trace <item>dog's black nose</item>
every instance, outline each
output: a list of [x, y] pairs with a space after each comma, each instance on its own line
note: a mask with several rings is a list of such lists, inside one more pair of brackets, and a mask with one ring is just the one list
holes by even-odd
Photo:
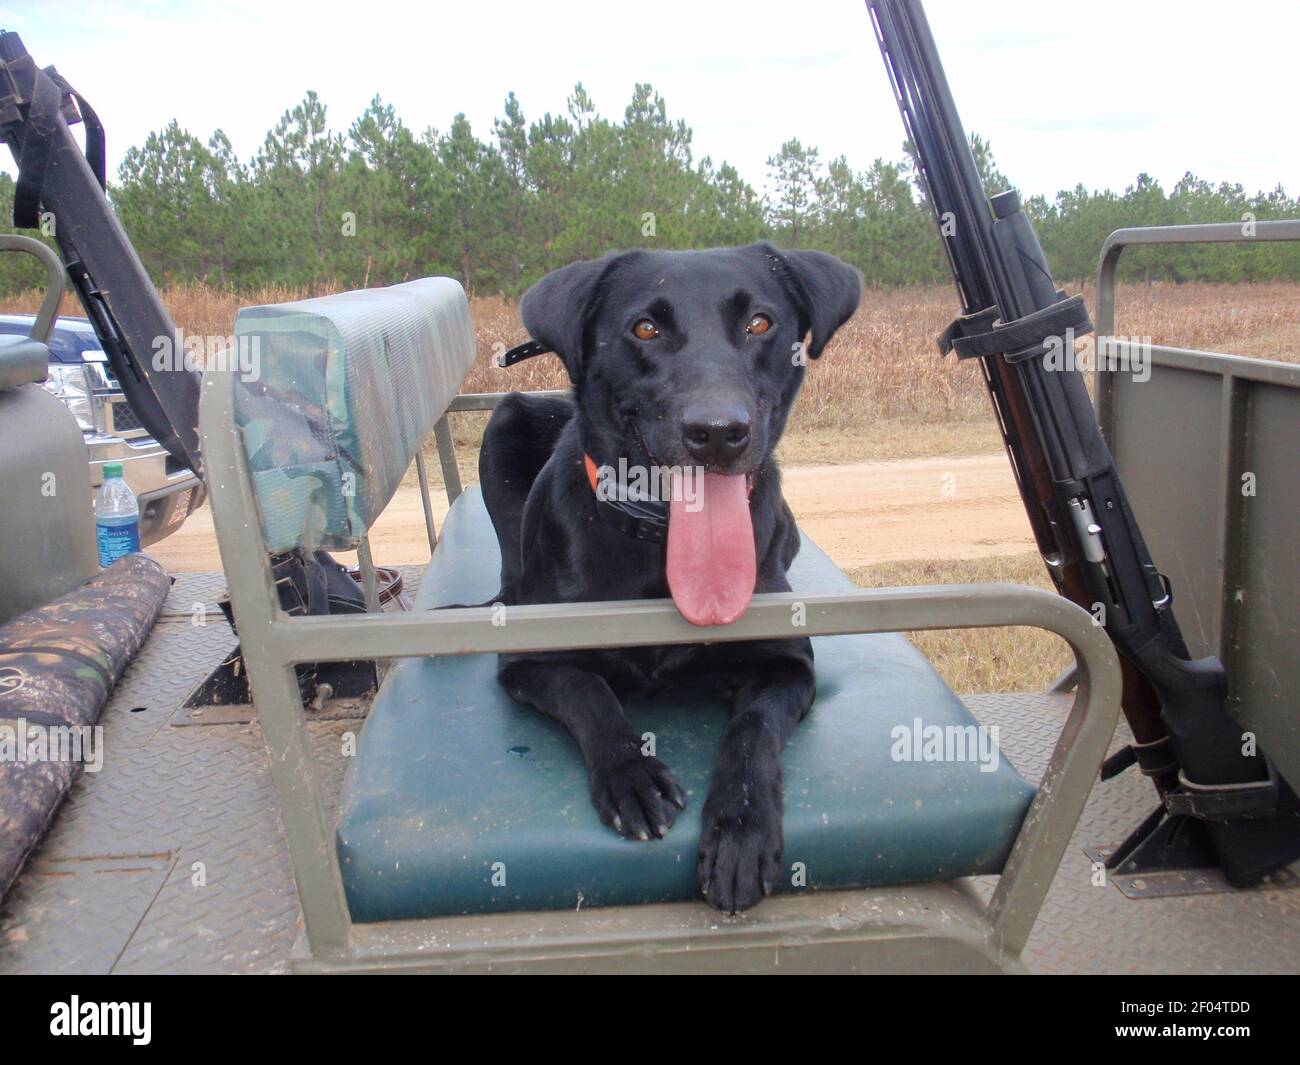
[[734, 461], [741, 456], [749, 445], [751, 418], [744, 406], [737, 404], [695, 405], [687, 409], [682, 419], [682, 437], [688, 452], [694, 460], [705, 465], [724, 465]]

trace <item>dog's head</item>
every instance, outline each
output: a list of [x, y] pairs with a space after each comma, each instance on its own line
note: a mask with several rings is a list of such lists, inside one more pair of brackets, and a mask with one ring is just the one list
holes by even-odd
[[[691, 623], [726, 624], [743, 615], [756, 584], [756, 549], [750, 492], [754, 474], [768, 460], [782, 432], [809, 359], [814, 359], [858, 305], [861, 283], [856, 271], [831, 255], [809, 251], [780, 252], [765, 243], [747, 247], [693, 252], [628, 252], [573, 265], [548, 275], [524, 295], [520, 310], [530, 335], [562, 356], [573, 382], [582, 444], [594, 462], [673, 471], [666, 558], [666, 580], [677, 607]], [[686, 486], [700, 486], [694, 498]]]
[[657, 466], [696, 467], [721, 474], [751, 474], [768, 459], [782, 432], [809, 359], [816, 359], [835, 332], [856, 311], [861, 282], [856, 270], [829, 254], [810, 251], [780, 252], [766, 243], [739, 248], [675, 252], [630, 251], [568, 266], [546, 276], [524, 295], [520, 311], [529, 334], [562, 357], [574, 385], [584, 445], [598, 462], [627, 461]]

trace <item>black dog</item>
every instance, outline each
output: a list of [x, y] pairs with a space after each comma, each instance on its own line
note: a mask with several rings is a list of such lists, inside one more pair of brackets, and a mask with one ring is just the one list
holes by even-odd
[[[501, 599], [506, 605], [672, 597], [688, 621], [721, 625], [741, 615], [754, 592], [789, 591], [786, 573], [799, 545], [773, 454], [806, 367], [858, 306], [861, 280], [854, 269], [822, 252], [784, 252], [762, 243], [742, 248], [694, 252], [627, 252], [569, 266], [547, 276], [524, 295], [520, 312], [530, 336], [562, 358], [574, 385], [574, 403], [510, 394], [498, 405], [484, 434], [479, 478], [503, 557]], [[510, 695], [563, 723], [576, 738], [588, 770], [592, 800], [603, 821], [628, 838], [663, 837], [686, 802], [665, 764], [641, 753], [641, 742], [622, 712], [620, 695], [663, 688], [686, 680], [714, 682], [732, 703], [716, 775], [703, 808], [698, 877], [708, 902], [727, 913], [749, 908], [770, 891], [778, 875], [783, 839], [780, 752], [814, 698], [813, 652], [807, 638], [759, 642], [500, 656], [499, 679]], [[673, 470], [670, 493], [650, 502], [619, 498], [619, 472]]]

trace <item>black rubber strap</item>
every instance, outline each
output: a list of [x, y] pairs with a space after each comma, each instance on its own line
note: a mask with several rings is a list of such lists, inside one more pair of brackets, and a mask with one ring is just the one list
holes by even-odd
[[[996, 306], [956, 318], [938, 338], [938, 346], [941, 354], [946, 355], [954, 349], [955, 341], [959, 338], [984, 334], [993, 329], [997, 321], [998, 313]], [[966, 357], [959, 353], [958, 358]]]
[[1268, 779], [1243, 784], [1201, 785], [1189, 780], [1184, 773], [1179, 773], [1180, 788], [1167, 793], [1164, 798], [1166, 808], [1171, 815], [1183, 815], [1206, 821], [1223, 822], [1260, 817], [1268, 817], [1277, 813], [1279, 789], [1277, 771], [1269, 760], [1265, 759], [1268, 771]]
[[1004, 355], [1009, 363], [1046, 354], [1048, 341], [1072, 330], [1076, 333], [1089, 333], [1093, 327], [1081, 295], [1061, 299], [1054, 304], [1008, 323], [997, 322], [995, 308], [989, 308], [962, 317], [953, 322], [938, 340], [941, 352], [955, 351], [959, 359]]
[[104, 128], [94, 109], [83, 96], [72, 87], [64, 77], [50, 67], [46, 72], [54, 83], [67, 93], [75, 100], [82, 119], [85, 133], [85, 157], [101, 189], [106, 191], [106, 140]]
[[60, 116], [63, 93], [67, 93], [75, 100], [85, 128], [85, 157], [101, 189], [106, 190], [106, 140], [103, 126], [92, 106], [54, 68], [47, 68], [44, 77], [36, 76], [23, 132], [14, 200], [14, 225], [18, 228], [40, 228], [40, 206], [50, 158], [52, 133]]
[[497, 361], [497, 366], [501, 368], [508, 367], [529, 358], [544, 354], [551, 353], [553, 349], [531, 340], [514, 347], [505, 352]]
[[49, 131], [58, 114], [61, 102], [61, 92], [49, 79], [36, 76], [26, 121], [23, 124], [23, 131], [14, 196], [13, 223], [17, 229], [34, 229], [40, 227], [40, 204], [51, 152]]
[[1105, 782], [1121, 774], [1137, 762], [1136, 754], [1132, 746], [1125, 746], [1106, 758], [1101, 767], [1099, 776], [1101, 781]]
[[1142, 774], [1151, 777], [1160, 777], [1178, 769], [1178, 764], [1173, 754], [1172, 743], [1169, 737], [1165, 736], [1158, 740], [1144, 744], [1135, 743], [1122, 748], [1104, 761], [1099, 779], [1106, 781], [1118, 775], [1131, 766], [1137, 763]]

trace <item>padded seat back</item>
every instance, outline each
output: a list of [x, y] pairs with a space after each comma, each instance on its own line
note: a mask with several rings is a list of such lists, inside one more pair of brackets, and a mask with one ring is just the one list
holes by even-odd
[[316, 299], [241, 309], [235, 325], [241, 363], [252, 371], [235, 375], [235, 419], [247, 457], [264, 539], [272, 552], [317, 548], [354, 549], [391, 498], [421, 444], [454, 397], [474, 357], [474, 333], [465, 292], [450, 278], [429, 278], [380, 289], [354, 291]]

